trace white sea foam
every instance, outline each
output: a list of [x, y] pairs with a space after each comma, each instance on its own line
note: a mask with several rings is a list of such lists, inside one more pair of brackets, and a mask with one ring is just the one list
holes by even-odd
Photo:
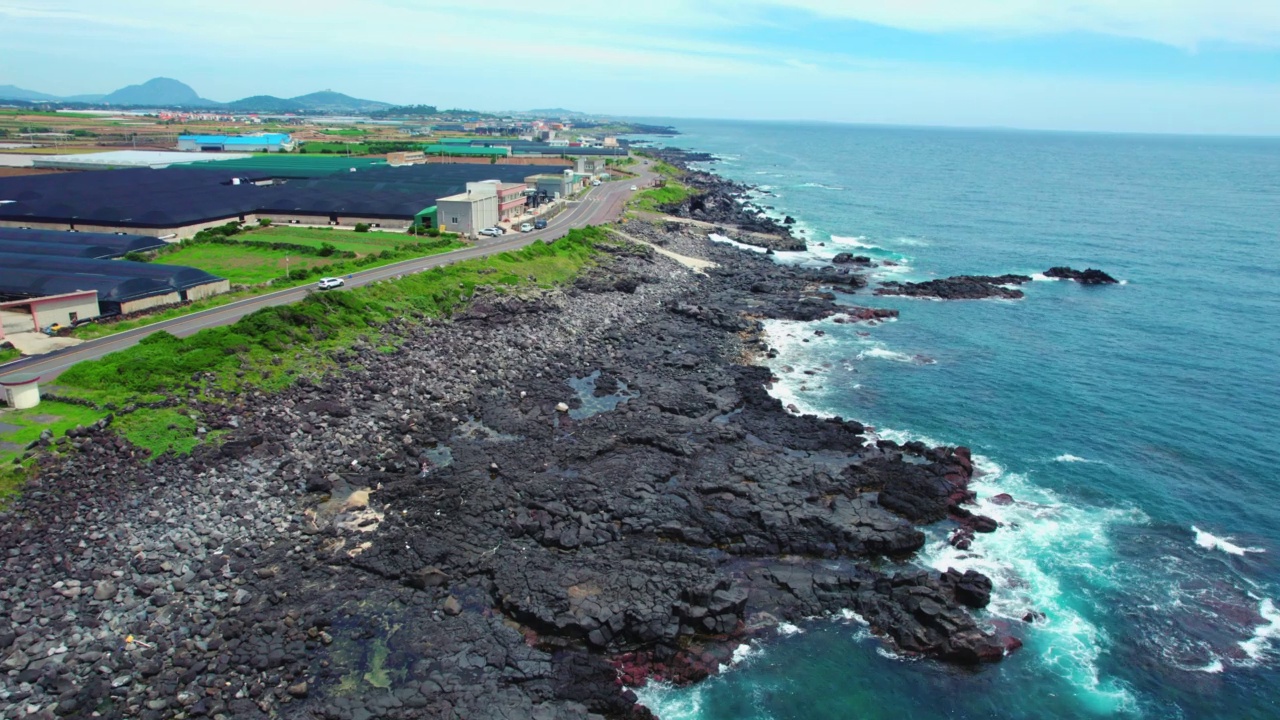
[[1263, 660], [1268, 652], [1272, 647], [1272, 641], [1280, 637], [1280, 614], [1271, 598], [1263, 598], [1258, 612], [1267, 623], [1256, 628], [1252, 637], [1248, 640], [1240, 642], [1240, 646], [1252, 661], [1259, 662]]
[[1070, 454], [1064, 453], [1054, 458], [1054, 462], [1067, 463], [1095, 463], [1098, 462]]
[[759, 656], [763, 653], [763, 649], [753, 644], [745, 643], [738, 645], [734, 650], [730, 662], [730, 666], [735, 666], [753, 657]]
[[889, 360], [897, 362], [911, 363], [915, 361], [913, 356], [883, 347], [873, 347], [859, 353], [856, 357], [860, 360], [871, 358]]
[[846, 621], [856, 623], [863, 626], [869, 626], [869, 621], [855, 611], [845, 608], [847, 609], [841, 609], [839, 615]]
[[1042, 273], [1034, 273], [1030, 276], [1033, 281], [1046, 281], [1055, 282], [1060, 279], [1047, 276]]
[[783, 622], [777, 626], [777, 631], [779, 635], [788, 636], [799, 634], [804, 632], [801, 628], [791, 623]]
[[1214, 658], [1213, 660], [1204, 666], [1196, 669], [1197, 671], [1212, 674], [1219, 674], [1225, 671], [1225, 667], [1220, 658]]
[[633, 689], [639, 704], [645, 707], [662, 720], [698, 720], [702, 713], [702, 688], [697, 686], [679, 691], [671, 683], [650, 681], [642, 687]]
[[841, 236], [832, 234], [830, 238], [830, 242], [837, 245], [848, 246], [866, 249], [879, 249], [877, 246], [867, 243], [868, 238], [864, 236]]
[[726, 236], [715, 233], [712, 233], [708, 236], [711, 241], [730, 245], [739, 249], [764, 254], [768, 249], [739, 242]]
[[1191, 529], [1195, 536], [1195, 542], [1199, 547], [1209, 550], [1218, 550], [1236, 556], [1243, 556], [1248, 553], [1263, 553], [1266, 549], [1251, 547], [1241, 547], [1232, 542], [1233, 538], [1229, 537], [1220, 538], [1193, 525]]
[[826, 185], [822, 183], [810, 182], [806, 182], [801, 185], [801, 187], [839, 191], [843, 191], [848, 188], [837, 186]]

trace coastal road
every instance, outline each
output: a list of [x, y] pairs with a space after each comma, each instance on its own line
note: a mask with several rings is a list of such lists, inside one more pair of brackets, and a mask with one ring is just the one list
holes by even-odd
[[[572, 229], [609, 222], [619, 218], [631, 193], [630, 186], [645, 187], [655, 178], [647, 161], [638, 166], [637, 178], [608, 182], [589, 189], [580, 199], [568, 202], [567, 208], [548, 221], [548, 228], [528, 233], [512, 232], [497, 238], [485, 238], [473, 246], [446, 253], [404, 261], [355, 273], [346, 283], [348, 287], [356, 287], [406, 274], [522, 248], [538, 240], [552, 241], [565, 235]], [[232, 324], [242, 317], [261, 308], [297, 302], [316, 290], [313, 283], [245, 299], [215, 308], [100, 338], [48, 354], [28, 358], [0, 367], [0, 379], [17, 374], [38, 373], [44, 382], [50, 380], [75, 363], [100, 357], [132, 346], [152, 333], [163, 330], [177, 336], [184, 337], [210, 327]]]

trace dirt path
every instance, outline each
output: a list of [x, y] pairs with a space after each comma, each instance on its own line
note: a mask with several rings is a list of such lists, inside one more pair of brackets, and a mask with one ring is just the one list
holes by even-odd
[[609, 228], [610, 232], [631, 242], [646, 245], [652, 248], [658, 253], [670, 258], [699, 274], [706, 275], [705, 269], [717, 267], [717, 263], [708, 260], [682, 255], [666, 249], [644, 240], [629, 235], [613, 228]]

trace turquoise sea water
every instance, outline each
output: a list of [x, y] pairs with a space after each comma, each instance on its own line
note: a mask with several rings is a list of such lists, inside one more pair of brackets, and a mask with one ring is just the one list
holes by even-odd
[[[1280, 140], [1125, 136], [746, 123], [671, 121], [685, 134], [662, 143], [719, 154], [715, 172], [763, 188], [758, 202], [795, 217], [813, 245], [809, 254], [780, 254], [779, 262], [818, 262], [844, 250], [896, 263], [878, 270], [885, 277], [914, 280], [965, 273], [1039, 273], [1054, 265], [1100, 268], [1125, 281], [1121, 286], [1091, 287], [1049, 280], [1029, 283], [1025, 300], [943, 302], [862, 296], [853, 302], [901, 309], [901, 320], [877, 326], [775, 323], [769, 328], [783, 382], [776, 394], [806, 410], [856, 418], [893, 437], [972, 446], [985, 474], [974, 486], [983, 499], [1008, 491], [1017, 504], [976, 508], [1005, 524], [965, 553], [951, 549], [940, 526], [917, 562], [937, 568], [977, 568], [996, 580], [996, 599], [984, 616], [993, 626], [1017, 628], [1027, 645], [999, 665], [971, 671], [893, 657], [854, 619], [816, 619], [740, 650], [744, 659], [724, 674], [691, 689], [648, 687], [640, 695], [664, 720], [750, 718], [1280, 718], [1280, 461]], [[1027, 612], [1044, 613], [1044, 622], [1024, 624]]]

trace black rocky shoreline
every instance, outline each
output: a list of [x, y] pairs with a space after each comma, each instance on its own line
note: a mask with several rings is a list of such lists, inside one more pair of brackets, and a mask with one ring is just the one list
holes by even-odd
[[[760, 339], [761, 319], [873, 321], [886, 313], [835, 305], [833, 291], [856, 292], [867, 284], [854, 267], [801, 270], [710, 242], [700, 229], [631, 222], [620, 228], [628, 236], [720, 264], [702, 276], [643, 245], [620, 244], [569, 288], [510, 297], [481, 292], [465, 312], [449, 321], [406, 320], [386, 329], [404, 340], [395, 354], [360, 345], [347, 351], [341, 376], [305, 380], [277, 395], [240, 397], [203, 408], [208, 429], [230, 432], [225, 445], [150, 461], [103, 425], [54, 440], [77, 451], [43, 461], [39, 475], [0, 520], [5, 579], [0, 592], [0, 715], [37, 717], [532, 718], [648, 718], [628, 688], [652, 678], [691, 683], [714, 672], [742, 639], [780, 622], [854, 610], [897, 652], [968, 665], [999, 661], [1018, 640], [991, 632], [969, 612], [986, 604], [992, 584], [982, 575], [927, 572], [906, 562], [925, 542], [918, 525], [945, 521], [982, 533], [995, 524], [963, 509], [973, 469], [968, 450], [874, 441], [857, 422], [796, 415], [767, 393], [771, 372], [752, 361], [770, 352]], [[595, 390], [580, 397], [567, 381], [593, 377]], [[611, 399], [617, 407], [588, 417], [583, 406]]]

